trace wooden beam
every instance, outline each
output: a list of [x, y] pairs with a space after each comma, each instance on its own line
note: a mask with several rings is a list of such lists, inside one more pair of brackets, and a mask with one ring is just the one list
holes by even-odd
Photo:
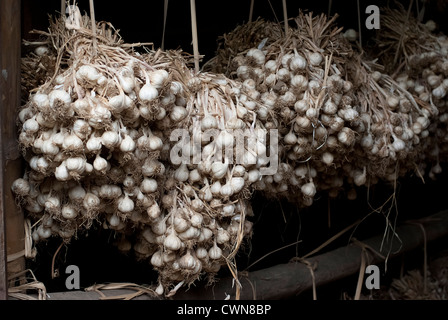
[[21, 59], [20, 55], [21, 35], [21, 1], [13, 0], [0, 0], [0, 123], [1, 127], [0, 144], [0, 194], [0, 299], [7, 299], [8, 281], [7, 283], [8, 273], [12, 274], [23, 270], [25, 265], [24, 257], [19, 258], [7, 264], [7, 255], [18, 253], [24, 250], [24, 237], [23, 214], [16, 205], [11, 189], [11, 185], [14, 180], [22, 175], [21, 160], [17, 142], [17, 132], [16, 121], [17, 111], [20, 104], [20, 81]]

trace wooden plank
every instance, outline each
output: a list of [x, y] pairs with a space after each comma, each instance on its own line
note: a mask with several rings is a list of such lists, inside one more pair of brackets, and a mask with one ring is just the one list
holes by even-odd
[[16, 206], [10, 187], [13, 181], [21, 175], [21, 160], [17, 143], [17, 135], [16, 120], [17, 110], [20, 103], [20, 55], [21, 33], [21, 1], [13, 0], [0, 0], [0, 123], [1, 127], [0, 142], [0, 165], [2, 169], [0, 173], [0, 277], [0, 299], [7, 299], [7, 291], [8, 285], [7, 281], [8, 273], [12, 274], [23, 270], [25, 261], [23, 257], [7, 263], [7, 255], [22, 251], [24, 247], [23, 213]]

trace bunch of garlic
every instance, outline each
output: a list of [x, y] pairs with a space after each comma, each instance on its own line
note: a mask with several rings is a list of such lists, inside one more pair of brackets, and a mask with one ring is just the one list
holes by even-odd
[[441, 172], [441, 168], [440, 164], [447, 161], [448, 151], [448, 130], [446, 125], [448, 117], [448, 113], [446, 91], [448, 87], [447, 71], [448, 59], [447, 48], [448, 50], [448, 43], [445, 36], [441, 36], [437, 39], [441, 41], [438, 50], [426, 51], [415, 55], [410, 58], [409, 70], [397, 75], [395, 81], [415, 96], [418, 97], [419, 103], [430, 106], [424, 110], [426, 116], [431, 119], [437, 119], [437, 121], [430, 121], [425, 130], [427, 137], [422, 143], [426, 143], [428, 151], [424, 153], [426, 162], [422, 167], [422, 171], [427, 170], [431, 178], [435, 178], [435, 176]]
[[[139, 54], [116, 42], [117, 37], [101, 38], [100, 54], [93, 55], [92, 38], [87, 35], [73, 38], [61, 19], [51, 25], [52, 32], [58, 36], [51, 43], [64, 45], [59, 52], [70, 63], [53, 67], [57, 72], [44, 83], [34, 89], [19, 113], [19, 142], [29, 166], [23, 178], [17, 180], [12, 187], [26, 213], [36, 222], [33, 232], [34, 242], [43, 241], [52, 236], [58, 236], [68, 242], [96, 222], [115, 232], [119, 240], [116, 244], [121, 251], [132, 250], [138, 258], [146, 259], [159, 271], [162, 288], [168, 290], [173, 281], [181, 281], [190, 284], [204, 273], [215, 274], [251, 233], [251, 223], [245, 218], [251, 215], [250, 204], [246, 199], [251, 195], [250, 184], [260, 178], [260, 171], [268, 163], [258, 160], [267, 150], [261, 142], [257, 149], [250, 145], [238, 144], [235, 132], [248, 133], [250, 139], [263, 138], [264, 131], [257, 123], [256, 114], [246, 109], [239, 100], [241, 84], [213, 74], [194, 74], [179, 51], [147, 50], [146, 54]], [[173, 138], [179, 130], [186, 135], [199, 137], [199, 162], [178, 163], [173, 152], [177, 145]], [[193, 139], [187, 144], [180, 143], [185, 155], [194, 156], [198, 140]], [[88, 30], [90, 21], [84, 18], [78, 23]], [[138, 234], [137, 241], [128, 237], [130, 232]], [[222, 160], [215, 157], [219, 150], [224, 151]], [[104, 32], [105, 28], [97, 28], [98, 32]]]
[[[448, 112], [446, 104], [446, 91], [448, 83], [447, 77], [448, 73], [448, 45], [447, 36], [442, 33], [435, 33], [435, 23], [430, 20], [425, 23], [420, 22], [416, 17], [408, 14], [406, 10], [385, 8], [384, 12], [381, 16], [382, 32], [377, 34], [375, 39], [377, 43], [382, 43], [384, 52], [394, 52], [393, 56], [387, 54], [380, 56], [380, 62], [386, 66], [385, 72], [393, 73], [395, 82], [402, 88], [412, 94], [422, 110], [422, 116], [428, 119], [421, 130], [424, 137], [420, 139], [419, 150], [416, 154], [418, 173], [422, 176], [427, 174], [434, 179], [442, 170], [441, 163], [446, 162], [448, 153], [447, 139], [448, 133], [446, 123], [448, 116]], [[411, 129], [418, 132], [421, 128], [417, 122], [416, 127]]]
[[[115, 230], [118, 250], [126, 252], [133, 251], [137, 258], [147, 260], [159, 273], [157, 292], [164, 295], [175, 284], [191, 284], [204, 274], [213, 277], [222, 266], [227, 264], [252, 233], [250, 197], [254, 190], [260, 190], [265, 197], [284, 197], [300, 206], [311, 206], [318, 192], [325, 191], [334, 197], [343, 189], [352, 200], [356, 195], [355, 188], [376, 183], [379, 179], [390, 181], [446, 153], [446, 146], [437, 142], [446, 138], [444, 60], [429, 54], [413, 57], [418, 66], [425, 62], [424, 81], [403, 74], [393, 79], [357, 54], [336, 26], [324, 16], [300, 13], [288, 35], [273, 39], [263, 37], [281, 32], [279, 25], [261, 34], [261, 43], [238, 43], [244, 51], [227, 50], [222, 56], [233, 59], [222, 65], [222, 59], [215, 59], [229, 76], [208, 72], [194, 73], [180, 51], [148, 50], [142, 55], [125, 46], [107, 25], [97, 28], [100, 44], [95, 55], [93, 39], [86, 33], [73, 38], [74, 31], [61, 19], [51, 24], [53, 49], [44, 52], [56, 64], [53, 54], [58, 51], [68, 64], [52, 65], [45, 81], [32, 89], [28, 100], [19, 113], [19, 142], [29, 166], [23, 177], [13, 182], [12, 189], [28, 215], [36, 221], [32, 238], [37, 242], [56, 235], [68, 242], [97, 221], [105, 228]], [[89, 32], [90, 20], [84, 16], [77, 23]], [[26, 72], [33, 85], [31, 67]], [[264, 23], [259, 21], [254, 25], [261, 29]], [[437, 123], [434, 118], [441, 113], [442, 117]]]
[[[342, 165], [345, 157], [352, 152], [357, 140], [356, 132], [360, 122], [360, 116], [355, 103], [352, 82], [346, 77], [345, 62], [353, 54], [349, 44], [344, 41], [338, 32], [328, 27], [333, 21], [328, 22], [324, 15], [314, 17], [301, 13], [295, 20], [298, 28], [291, 28], [287, 37], [276, 39], [268, 39], [259, 45], [238, 54], [229, 65], [231, 74], [243, 84], [242, 94], [240, 99], [247, 109], [253, 111], [266, 130], [275, 129], [279, 131], [279, 154], [280, 158], [279, 169], [275, 174], [262, 177], [254, 186], [269, 196], [285, 196], [302, 205], [311, 205], [320, 180], [328, 180], [326, 176], [328, 172]], [[327, 42], [321, 39], [331, 38]]]
[[[165, 189], [161, 195], [161, 210], [154, 215], [152, 227], [143, 230], [139, 241], [135, 244], [143, 257], [150, 257], [150, 262], [159, 272], [163, 288], [168, 288], [167, 282], [183, 281], [187, 284], [193, 283], [203, 272], [212, 277], [226, 261], [232, 251], [237, 250], [244, 239], [250, 237], [252, 224], [247, 218], [252, 215], [248, 199], [251, 193], [251, 185], [260, 178], [263, 171], [269, 165], [265, 161], [267, 148], [262, 139], [267, 134], [257, 123], [256, 114], [247, 109], [239, 100], [241, 84], [220, 75], [205, 73], [194, 74], [185, 70], [183, 82], [187, 84], [185, 89], [189, 94], [185, 102], [188, 116], [183, 118], [171, 133], [169, 154], [163, 154], [161, 159], [167, 164], [167, 179]], [[244, 138], [254, 141], [254, 145], [244, 142]]]
[[[324, 15], [316, 16], [301, 13], [295, 20], [298, 28], [291, 28], [288, 35], [277, 39], [265, 39], [258, 45], [241, 52], [228, 62], [225, 72], [242, 82], [241, 100], [247, 109], [254, 111], [265, 129], [276, 128], [279, 132], [281, 143], [279, 147], [279, 170], [273, 175], [265, 176], [254, 184], [254, 188], [263, 192], [268, 197], [285, 197], [301, 205], [311, 205], [316, 192], [328, 191], [330, 196], [336, 196], [342, 189], [350, 199], [356, 196], [356, 187], [374, 184], [380, 180], [393, 181], [399, 177], [425, 165], [425, 159], [440, 154], [440, 147], [435, 145], [431, 137], [437, 128], [437, 137], [446, 136], [435, 118], [444, 103], [435, 96], [444, 94], [443, 79], [427, 72], [433, 85], [431, 97], [419, 82], [405, 79], [392, 79], [388, 74], [377, 71], [377, 66], [353, 49], [348, 41], [333, 24], [335, 18], [328, 20]], [[426, 61], [438, 61], [437, 68], [434, 64], [430, 70], [445, 70], [438, 54], [425, 53], [422, 59]], [[410, 84], [417, 86], [422, 94], [418, 97], [408, 88]], [[235, 29], [230, 39], [237, 38], [239, 29]], [[225, 56], [225, 51], [220, 49], [217, 56]], [[438, 163], [434, 167], [434, 171], [441, 171]], [[430, 101], [435, 101], [436, 107]]]

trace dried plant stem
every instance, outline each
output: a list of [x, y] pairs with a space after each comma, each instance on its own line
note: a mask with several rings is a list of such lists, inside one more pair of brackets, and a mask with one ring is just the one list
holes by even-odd
[[297, 244], [303, 241], [301, 240], [297, 240], [299, 241], [296, 241], [287, 245], [274, 250], [266, 254], [260, 258], [258, 259], [246, 268], [245, 271], [249, 269], [254, 266], [254, 265], [270, 255], [276, 252], [280, 251], [289, 247]]
[[423, 266], [423, 293], [425, 294], [429, 293], [427, 291], [428, 274], [427, 255], [427, 237], [425, 228], [422, 222], [420, 221], [410, 221], [407, 223], [415, 225], [421, 228], [423, 237], [423, 253], [424, 257]]
[[168, 0], [164, 0], [164, 16], [163, 27], [162, 38], [161, 49], [164, 50], [165, 37], [166, 25], [167, 16], [168, 10]]
[[65, 16], [66, 8], [66, 0], [61, 0], [61, 15], [64, 16]]
[[94, 0], [89, 0], [90, 10], [92, 35], [93, 35], [93, 53], [95, 57], [97, 52], [96, 26], [95, 16], [94, 5]]
[[360, 5], [359, 0], [357, 0], [358, 19], [358, 27], [359, 41], [359, 45], [362, 53], [362, 33], [361, 20]]
[[354, 300], [359, 300], [360, 298], [362, 287], [362, 282], [364, 277], [366, 266], [366, 257], [367, 253], [364, 247], [361, 252], [361, 259], [360, 272], [359, 272], [357, 284], [356, 289]]
[[254, 1], [255, 0], [251, 0], [250, 8], [249, 13], [249, 17], [248, 22], [251, 23], [253, 18]]
[[345, 228], [332, 237], [326, 241], [321, 245], [317, 248], [313, 250], [307, 254], [300, 258], [305, 259], [317, 253], [322, 249], [328, 245], [332, 242], [337, 239], [349, 230], [358, 225], [361, 221], [359, 221], [359, 220]]
[[288, 20], [287, 7], [286, 0], [282, 0], [283, 9], [284, 21], [284, 25], [286, 37], [289, 33]]
[[61, 243], [54, 254], [52, 259], [51, 270], [51, 276], [53, 280], [56, 277], [54, 265], [55, 265], [55, 260], [58, 254], [64, 243], [64, 241], [61, 242]]
[[198, 73], [200, 69], [199, 68], [199, 56], [198, 41], [197, 26], [196, 11], [195, 0], [190, 0], [191, 20], [192, 28], [193, 48], [194, 56], [195, 72]]

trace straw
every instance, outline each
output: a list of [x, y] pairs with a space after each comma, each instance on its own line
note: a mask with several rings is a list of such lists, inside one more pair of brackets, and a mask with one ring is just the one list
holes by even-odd
[[195, 72], [198, 73], [200, 69], [199, 68], [199, 54], [198, 43], [197, 26], [196, 11], [195, 0], [190, 0], [191, 19], [192, 27], [193, 47], [194, 54]]

